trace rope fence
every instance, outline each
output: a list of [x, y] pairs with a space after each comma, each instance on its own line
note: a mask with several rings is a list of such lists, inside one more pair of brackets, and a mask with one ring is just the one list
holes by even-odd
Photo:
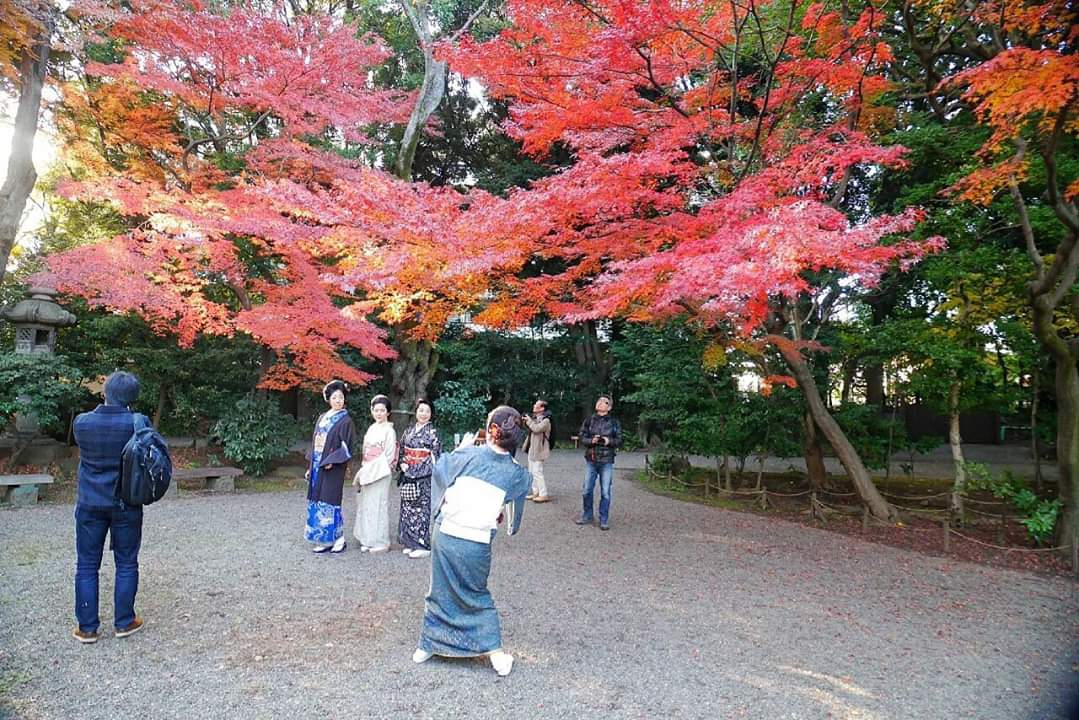
[[[777, 498], [795, 498], [809, 496], [809, 512], [814, 519], [824, 520], [824, 510], [848, 517], [861, 516], [863, 529], [868, 529], [871, 519], [868, 506], [860, 502], [856, 505], [843, 507], [824, 502], [820, 496], [832, 498], [858, 497], [858, 492], [839, 492], [822, 488], [789, 493], [777, 492], [766, 488], [756, 489], [724, 489], [716, 482], [715, 489], [718, 495], [756, 497], [761, 510], [768, 508], [769, 496]], [[941, 522], [944, 552], [950, 552], [952, 535], [973, 544], [1010, 553], [1041, 553], [1071, 550], [1071, 565], [1074, 573], [1079, 575], [1079, 537], [1068, 544], [1046, 548], [1026, 548], [986, 542], [960, 532], [953, 527], [955, 519], [951, 506], [941, 508], [917, 507], [891, 502], [892, 507], [915, 516], [922, 515]], [[992, 519], [998, 523], [997, 532], [998, 543], [1002, 543], [1008, 521], [1019, 520], [1021, 516], [1007, 513], [1007, 502], [963, 497], [963, 514], [971, 514]], [[671, 472], [664, 474], [657, 473], [646, 458], [645, 469], [650, 479], [664, 481], [670, 484], [677, 482], [684, 487], [703, 487], [707, 490], [712, 484], [707, 481], [695, 483], [688, 482]], [[925, 501], [952, 497], [952, 492], [943, 492], [928, 495], [906, 496], [878, 490], [884, 498], [906, 502]], [[1006, 508], [1001, 511], [989, 512], [970, 507], [970, 504]]]

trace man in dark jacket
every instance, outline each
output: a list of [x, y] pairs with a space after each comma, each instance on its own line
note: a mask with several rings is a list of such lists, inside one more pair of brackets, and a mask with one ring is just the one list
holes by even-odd
[[83, 644], [97, 642], [100, 621], [98, 605], [99, 573], [106, 535], [110, 534], [116, 572], [114, 595], [114, 622], [117, 637], [125, 637], [138, 631], [144, 622], [133, 611], [138, 585], [138, 555], [141, 542], [143, 508], [126, 505], [116, 497], [116, 488], [120, 477], [122, 451], [134, 432], [134, 416], [129, 407], [137, 398], [140, 387], [135, 375], [118, 370], [108, 377], [104, 386], [105, 403], [91, 412], [80, 414], [74, 421], [74, 438], [80, 449], [80, 459], [77, 472], [78, 486], [75, 514], [77, 561], [75, 579], [75, 608], [78, 625], [72, 635]]
[[609, 396], [599, 396], [595, 406], [596, 412], [583, 422], [579, 432], [579, 441], [585, 446], [586, 473], [583, 488], [583, 513], [575, 522], [580, 525], [591, 524], [593, 519], [594, 497], [594, 489], [598, 477], [600, 485], [599, 520], [601, 530], [609, 530], [609, 512], [611, 500], [614, 461], [617, 448], [622, 445], [620, 423], [609, 414], [613, 404]]

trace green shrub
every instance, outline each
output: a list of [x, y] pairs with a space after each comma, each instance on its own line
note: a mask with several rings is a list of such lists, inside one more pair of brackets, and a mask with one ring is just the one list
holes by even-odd
[[1010, 471], [1006, 471], [999, 477], [992, 476], [987, 466], [977, 463], [965, 463], [964, 468], [969, 476], [963, 494], [976, 490], [988, 490], [997, 498], [1013, 504], [1021, 515], [1019, 522], [1025, 526], [1029, 535], [1038, 545], [1042, 545], [1053, 536], [1062, 508], [1059, 498], [1045, 499], [1038, 496], [1031, 490], [1023, 479], [1017, 477]]
[[211, 433], [222, 444], [224, 454], [227, 458], [239, 464], [246, 474], [259, 476], [265, 474], [274, 461], [288, 454], [290, 446], [300, 437], [300, 429], [294, 419], [281, 411], [275, 399], [263, 396], [248, 396], [238, 401], [232, 409], [215, 423]]
[[87, 394], [81, 387], [82, 373], [59, 356], [46, 354], [30, 354], [0, 353], [0, 430], [6, 420], [17, 412], [35, 416], [41, 428], [45, 430], [61, 430], [66, 412]]
[[482, 428], [487, 412], [484, 400], [474, 394], [462, 383], [455, 381], [445, 381], [442, 385], [442, 394], [433, 401], [436, 419], [436, 427], [450, 439], [456, 433], [475, 432]]

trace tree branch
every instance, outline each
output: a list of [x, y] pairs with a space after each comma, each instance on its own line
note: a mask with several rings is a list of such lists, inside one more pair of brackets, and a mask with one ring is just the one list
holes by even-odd
[[455, 42], [465, 33], [466, 33], [472, 24], [486, 8], [489, 0], [485, 0], [469, 17], [465, 22], [449, 39], [450, 42]]

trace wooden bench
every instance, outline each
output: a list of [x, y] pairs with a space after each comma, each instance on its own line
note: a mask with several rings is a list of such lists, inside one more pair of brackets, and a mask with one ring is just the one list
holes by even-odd
[[235, 491], [234, 478], [243, 474], [241, 469], [233, 467], [204, 467], [200, 468], [175, 468], [172, 475], [172, 482], [167, 496], [175, 494], [178, 481], [200, 479], [205, 480], [205, 489], [216, 492], [230, 492]]
[[23, 475], [0, 475], [0, 501], [20, 506], [36, 505], [38, 498], [38, 486], [54, 483], [54, 477], [49, 474], [25, 474]]
[[575, 435], [571, 435], [569, 439], [573, 441], [575, 449], [579, 449], [579, 436]]

